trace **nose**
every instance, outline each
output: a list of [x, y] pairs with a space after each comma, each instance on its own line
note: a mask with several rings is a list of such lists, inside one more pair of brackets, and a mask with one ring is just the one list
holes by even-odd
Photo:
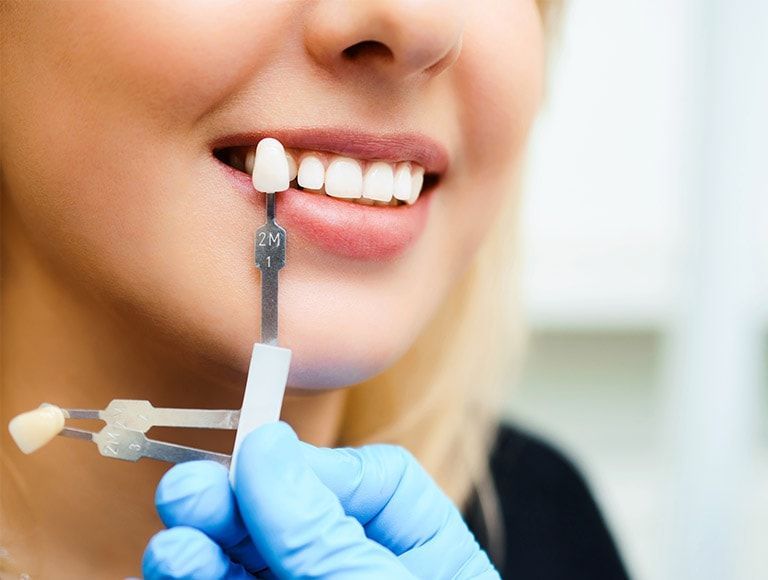
[[434, 77], [444, 71], [456, 61], [460, 51], [465, 22], [463, 0], [317, 0], [312, 6], [305, 22], [304, 37], [307, 51], [320, 66], [335, 72], [352, 71], [374, 73], [394, 81], [417, 77]]

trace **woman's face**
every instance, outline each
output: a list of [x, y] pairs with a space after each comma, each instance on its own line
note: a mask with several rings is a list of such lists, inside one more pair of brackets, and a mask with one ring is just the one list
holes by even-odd
[[265, 221], [264, 198], [248, 185], [248, 176], [220, 161], [228, 147], [255, 145], [260, 137], [274, 136], [295, 152], [319, 152], [326, 161], [341, 153], [365, 165], [375, 159], [426, 166], [425, 190], [415, 204], [392, 207], [360, 204], [294, 189], [278, 195], [277, 219], [288, 232], [287, 264], [280, 274], [280, 343], [294, 350], [291, 386], [314, 388], [346, 385], [364, 380], [386, 368], [408, 349], [472, 258], [510, 188], [541, 93], [543, 44], [539, 13], [534, 0], [315, 0], [146, 0], [142, 2], [60, 2], [4, 4], [4, 94], [2, 110], [4, 192], [13, 214], [19, 217], [38, 252], [76, 292], [105, 304], [151, 344], [168, 344], [188, 358], [244, 371], [252, 343], [259, 339], [260, 275], [253, 262], [254, 231]]

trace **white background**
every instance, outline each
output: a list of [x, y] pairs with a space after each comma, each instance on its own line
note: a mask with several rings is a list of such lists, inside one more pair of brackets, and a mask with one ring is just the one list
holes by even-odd
[[573, 0], [567, 3], [563, 32], [554, 56], [548, 100], [534, 136], [524, 215], [524, 296], [531, 333], [530, 353], [521, 385], [509, 397], [508, 416], [553, 440], [580, 463], [602, 504], [633, 577], [644, 579], [768, 579], [768, 258], [768, 2], [755, 0]]

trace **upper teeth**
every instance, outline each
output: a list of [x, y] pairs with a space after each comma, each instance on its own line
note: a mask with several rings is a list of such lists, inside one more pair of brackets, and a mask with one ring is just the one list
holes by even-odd
[[295, 179], [301, 188], [318, 191], [323, 190], [328, 195], [333, 197], [360, 201], [364, 203], [395, 204], [397, 200], [411, 204], [415, 203], [420, 195], [424, 179], [424, 168], [412, 162], [365, 161], [321, 152], [291, 150], [285, 151], [279, 141], [268, 138], [261, 140], [256, 148], [250, 148], [245, 155], [244, 168], [246, 172], [251, 173], [255, 189], [264, 192], [276, 192], [288, 189], [289, 183]]

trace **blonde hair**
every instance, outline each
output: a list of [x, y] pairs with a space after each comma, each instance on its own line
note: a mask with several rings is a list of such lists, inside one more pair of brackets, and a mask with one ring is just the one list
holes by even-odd
[[430, 324], [403, 358], [382, 374], [351, 389], [344, 412], [339, 445], [360, 445], [373, 442], [386, 442], [400, 445], [410, 450], [451, 499], [460, 507], [466, 503], [472, 491], [476, 492], [484, 524], [492, 544], [491, 553], [503, 554], [503, 528], [499, 518], [498, 501], [489, 472], [489, 454], [495, 438], [502, 398], [501, 382], [516, 354], [521, 352], [519, 326], [507, 322], [515, 310], [513, 294], [506, 285], [517, 277], [510, 274], [515, 245], [514, 240], [518, 195], [509, 195], [503, 213], [494, 226], [471, 266], [451, 292]]
[[[497, 422], [499, 395], [497, 386], [507, 361], [501, 350], [514, 351], [514, 340], [505, 321], [513, 304], [504, 287], [511, 277], [507, 275], [514, 248], [514, 227], [518, 196], [510, 195], [502, 213], [471, 265], [451, 292], [428, 326], [405, 356], [382, 374], [351, 389], [341, 431], [342, 444], [359, 444], [372, 441], [384, 441], [400, 444], [412, 451], [453, 499], [460, 502], [469, 490], [470, 475], [478, 470], [462, 468], [462, 459], [474, 462], [485, 457], [489, 440], [491, 427]], [[471, 453], [459, 454], [461, 448]]]
[[[405, 356], [384, 373], [353, 388], [350, 393], [342, 424], [340, 445], [357, 445], [372, 442], [388, 442], [401, 445], [411, 451], [449, 496], [460, 506], [465, 504], [472, 491], [476, 491], [490, 537], [499, 526], [497, 502], [489, 474], [488, 458], [496, 435], [502, 401], [502, 380], [509, 379], [522, 353], [523, 331], [516, 297], [515, 274], [519, 196], [516, 191], [508, 194], [506, 203], [471, 266], [451, 292], [430, 324]], [[550, 34], [553, 19], [560, 5], [559, 0], [538, 0], [545, 29]]]

